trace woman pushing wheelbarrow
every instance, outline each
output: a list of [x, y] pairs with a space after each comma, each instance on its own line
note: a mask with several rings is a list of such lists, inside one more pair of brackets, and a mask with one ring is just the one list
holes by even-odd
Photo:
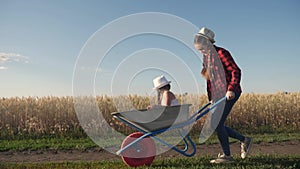
[[[196, 50], [200, 51], [203, 55], [203, 67], [201, 72], [202, 76], [206, 78], [207, 82], [207, 89], [209, 101], [212, 101], [212, 98], [219, 98], [226, 95], [226, 100], [222, 115], [220, 120], [216, 128], [217, 135], [222, 148], [223, 153], [218, 155], [216, 159], [209, 161], [212, 163], [230, 163], [235, 162], [231, 155], [229, 144], [229, 137], [235, 138], [241, 142], [241, 158], [245, 159], [250, 150], [252, 141], [252, 138], [246, 137], [238, 132], [224, 125], [225, 122], [232, 108], [236, 102], [239, 98], [242, 92], [240, 84], [241, 78], [241, 71], [239, 67], [238, 67], [230, 53], [225, 49], [212, 44], [213, 49], [208, 47], [210, 43], [215, 43], [214, 36], [214, 32], [207, 28], [203, 27], [195, 36], [194, 41], [194, 46]], [[212, 83], [212, 77], [215, 78], [213, 73], [211, 72], [219, 68], [211, 68], [215, 61], [220, 60], [222, 64], [218, 65], [225, 75], [225, 82], [227, 83], [222, 83], [220, 79], [213, 79], [216, 82]], [[214, 58], [214, 57], [210, 55], [215, 55], [210, 51], [216, 51], [217, 54], [215, 54], [219, 59]], [[219, 90], [225, 87], [225, 94], [224, 90]], [[217, 74], [220, 75], [220, 73]], [[214, 94], [214, 96], [211, 95]]]

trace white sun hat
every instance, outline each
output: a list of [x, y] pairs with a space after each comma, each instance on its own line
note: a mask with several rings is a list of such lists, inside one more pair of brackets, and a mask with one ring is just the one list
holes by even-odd
[[166, 85], [171, 83], [171, 81], [169, 81], [165, 78], [166, 77], [162, 75], [158, 77], [157, 77], [153, 80], [154, 88], [152, 89], [158, 89]]
[[202, 28], [201, 28], [197, 35], [199, 36], [199, 35], [206, 38], [212, 42], [213, 43], [215, 43], [214, 37], [215, 35], [213, 31], [205, 27], [204, 27]]

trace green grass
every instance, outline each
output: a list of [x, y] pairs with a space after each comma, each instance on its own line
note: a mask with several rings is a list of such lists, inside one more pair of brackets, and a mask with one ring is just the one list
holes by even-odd
[[[236, 162], [232, 164], [210, 164], [209, 162], [212, 157], [208, 156], [203, 157], [181, 158], [177, 158], [159, 159], [154, 161], [150, 167], [140, 167], [138, 168], [161, 169], [179, 169], [183, 168], [200, 169], [204, 168], [215, 169], [227, 169], [225, 168], [239, 169], [243, 168], [244, 169], [267, 169], [271, 168], [280, 169], [295, 169], [300, 168], [300, 155], [294, 156], [257, 155], [256, 155], [249, 158], [245, 160], [241, 160], [240, 158], [236, 158]], [[17, 169], [24, 169], [28, 168], [33, 169], [50, 169], [71, 168], [86, 169], [84, 168], [103, 169], [110, 169], [129, 168], [121, 161], [111, 161], [107, 162], [103, 161], [97, 162], [77, 162], [43, 163], [0, 163], [0, 168]]]
[[[83, 150], [94, 148], [102, 149], [91, 140], [92, 139], [86, 138], [80, 138], [82, 139], [74, 138], [43, 138], [41, 139], [33, 139], [11, 140], [0, 140], [0, 151], [22, 151], [33, 150], [31, 151], [38, 150], [66, 150], [70, 149]], [[275, 134], [259, 134], [251, 135], [254, 139], [254, 143], [267, 142], [269, 143], [274, 142], [281, 142], [293, 140], [300, 140], [300, 133], [279, 133]], [[205, 144], [214, 144], [219, 143], [215, 134], [210, 139], [205, 142]], [[198, 143], [198, 136], [192, 136], [195, 143]], [[230, 139], [231, 142], [236, 142], [236, 140]]]
[[44, 150], [48, 149], [53, 150], [64, 150], [73, 149], [84, 150], [86, 149], [98, 147], [92, 140], [88, 138], [82, 139], [75, 139], [69, 138], [71, 139], [61, 138], [45, 138], [41, 139], [34, 139], [14, 140], [0, 140], [0, 151], [15, 151], [40, 150]]

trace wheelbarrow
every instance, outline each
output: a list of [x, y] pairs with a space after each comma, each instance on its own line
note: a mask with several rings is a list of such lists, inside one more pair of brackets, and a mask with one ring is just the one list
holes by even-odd
[[[117, 155], [121, 155], [123, 162], [129, 166], [134, 167], [142, 166], [144, 165], [148, 166], [152, 163], [155, 158], [156, 154], [156, 147], [154, 141], [155, 140], [162, 144], [168, 148], [173, 150], [185, 156], [190, 157], [194, 156], [196, 152], [196, 145], [190, 137], [188, 133], [184, 128], [185, 127], [192, 124], [208, 113], [215, 108], [222, 102], [226, 100], [226, 97], [224, 97], [212, 104], [210, 102], [206, 104], [190, 116], [189, 115], [189, 108], [192, 104], [186, 104], [174, 106], [163, 106], [147, 110], [147, 109], [112, 113], [113, 117], [138, 131], [133, 133], [132, 133], [123, 140], [121, 147], [116, 153]], [[171, 130], [178, 130], [180, 136], [185, 146], [184, 150], [177, 147], [161, 139], [157, 135]], [[153, 116], [156, 118], [152, 121]]]

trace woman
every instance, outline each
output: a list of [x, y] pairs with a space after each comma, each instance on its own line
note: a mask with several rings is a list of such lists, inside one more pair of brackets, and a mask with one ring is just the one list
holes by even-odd
[[[205, 28], [200, 29], [199, 33], [195, 35], [194, 44], [195, 49], [199, 50], [203, 55], [203, 67], [201, 72], [202, 76], [206, 78], [207, 82], [207, 87], [208, 97], [210, 101], [214, 101], [219, 99], [224, 96], [226, 96], [226, 101], [223, 113], [215, 131], [217, 132], [217, 135], [223, 151], [223, 154], [219, 154], [217, 159], [211, 160], [211, 163], [228, 163], [235, 162], [231, 155], [229, 144], [229, 137], [235, 138], [241, 142], [241, 158], [245, 159], [251, 147], [252, 138], [246, 137], [238, 132], [224, 125], [225, 122], [232, 108], [241, 95], [242, 90], [240, 85], [241, 75], [241, 71], [235, 62], [230, 53], [230, 52], [225, 49], [211, 44], [215, 43], [214, 36], [214, 32], [204, 27]], [[217, 60], [220, 60], [220, 66], [224, 69], [220, 69], [214, 65], [216, 65]], [[211, 50], [216, 50], [218, 57], [214, 58]], [[224, 74], [220, 73], [224, 70]], [[222, 78], [226, 78], [223, 81]], [[214, 71], [215, 73], [209, 72]], [[226, 77], [221, 77], [223, 75]], [[223, 83], [226, 81], [226, 84]]]

